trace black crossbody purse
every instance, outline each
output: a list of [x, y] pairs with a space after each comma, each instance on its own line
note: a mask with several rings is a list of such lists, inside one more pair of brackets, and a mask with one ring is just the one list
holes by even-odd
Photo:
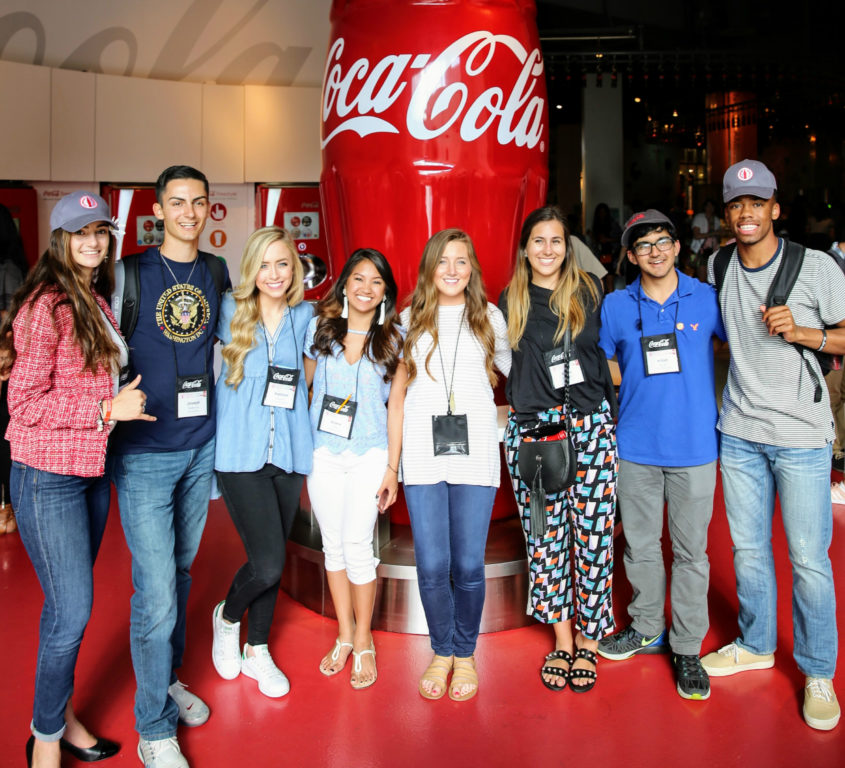
[[569, 368], [571, 345], [570, 331], [567, 327], [564, 339], [564, 420], [556, 423], [543, 423], [520, 434], [518, 465], [521, 478], [530, 489], [530, 528], [529, 535], [533, 538], [543, 537], [547, 529], [546, 496], [557, 494], [573, 485], [576, 479], [577, 455], [571, 441], [571, 423], [569, 393]]

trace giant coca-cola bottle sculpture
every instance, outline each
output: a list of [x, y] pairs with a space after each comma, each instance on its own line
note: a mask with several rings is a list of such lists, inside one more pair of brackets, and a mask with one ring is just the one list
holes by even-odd
[[334, 0], [331, 13], [332, 33], [326, 64], [322, 98], [322, 163], [321, 190], [330, 254], [337, 274], [345, 258], [358, 246], [382, 249], [394, 269], [402, 299], [412, 291], [423, 246], [433, 232], [455, 226], [465, 229], [474, 240], [491, 300], [495, 300], [508, 279], [523, 215], [545, 202], [548, 174], [548, 114], [543, 62], [535, 22], [534, 0]]

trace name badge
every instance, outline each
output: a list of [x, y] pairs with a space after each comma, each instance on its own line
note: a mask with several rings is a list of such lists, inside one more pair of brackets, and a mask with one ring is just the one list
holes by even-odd
[[467, 415], [463, 414], [449, 414], [447, 415], [432, 415], [432, 429], [434, 452], [434, 456], [449, 455], [469, 455]]
[[296, 390], [300, 373], [299, 369], [292, 369], [269, 365], [262, 404], [269, 407], [279, 407], [291, 410], [294, 406]]
[[196, 376], [177, 376], [176, 391], [176, 418], [207, 417], [209, 413], [209, 379], [207, 373]]
[[645, 336], [640, 339], [643, 353], [644, 366], [646, 375], [654, 375], [681, 372], [681, 367], [676, 334], [674, 333]]
[[[552, 384], [555, 389], [561, 389], [565, 387], [564, 364], [565, 353], [563, 347], [558, 347], [550, 351], [544, 353], [544, 359]], [[569, 382], [570, 386], [584, 382], [584, 375], [580, 362], [577, 358], [569, 360]]]
[[318, 430], [350, 440], [357, 405], [355, 401], [324, 395], [318, 425]]

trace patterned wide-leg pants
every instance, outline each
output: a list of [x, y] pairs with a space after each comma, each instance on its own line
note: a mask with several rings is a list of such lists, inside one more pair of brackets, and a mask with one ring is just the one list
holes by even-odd
[[[605, 400], [598, 411], [586, 415], [576, 414], [570, 435], [577, 453], [577, 471], [575, 484], [561, 493], [546, 496], [547, 532], [543, 538], [531, 538], [530, 533], [530, 488], [520, 477], [518, 463], [520, 432], [532, 428], [533, 424], [520, 426], [511, 410], [505, 440], [506, 458], [526, 538], [529, 562], [529, 590], [528, 613], [542, 623], [553, 623], [576, 616], [576, 627], [588, 639], [599, 639], [614, 630], [611, 594], [617, 466], [615, 427], [608, 404]], [[538, 421], [558, 423], [563, 417], [563, 408], [559, 407], [537, 414]]]

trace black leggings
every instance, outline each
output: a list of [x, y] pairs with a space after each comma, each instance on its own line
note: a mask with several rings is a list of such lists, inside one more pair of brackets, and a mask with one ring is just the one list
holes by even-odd
[[270, 464], [255, 472], [217, 473], [218, 483], [234, 524], [243, 542], [248, 561], [237, 571], [227, 596], [222, 614], [226, 621], [239, 622], [249, 610], [248, 643], [253, 646], [267, 644], [286, 553], [286, 543], [293, 524], [304, 479], [303, 475], [285, 472]]

